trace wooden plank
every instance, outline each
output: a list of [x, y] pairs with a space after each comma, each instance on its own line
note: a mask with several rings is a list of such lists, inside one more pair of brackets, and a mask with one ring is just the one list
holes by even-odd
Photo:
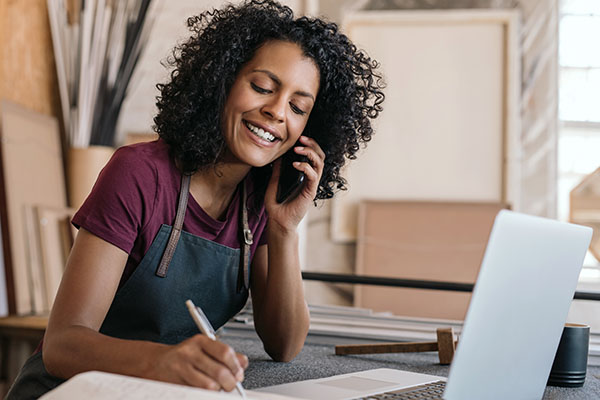
[[48, 317], [42, 316], [27, 316], [23, 317], [15, 316], [6, 317], [0, 318], [0, 329], [13, 328], [31, 329], [39, 331], [45, 331], [48, 321]]
[[60, 114], [60, 106], [53, 49], [47, 12], [46, 0], [26, 0], [12, 1], [0, 0], [0, 68], [0, 98], [9, 100], [46, 115], [54, 116], [58, 118]]
[[43, 268], [48, 308], [51, 309], [59, 287], [73, 240], [69, 224], [75, 210], [68, 208], [61, 208], [42, 206], [36, 207], [39, 233], [41, 256]]
[[24, 205], [24, 214], [26, 238], [26, 245], [29, 274], [31, 280], [30, 285], [32, 301], [33, 313], [37, 315], [47, 314], [50, 309], [47, 299], [47, 295], [46, 280], [44, 276], [44, 270], [40, 245], [40, 239], [37, 214], [33, 206], [29, 205]]
[[0, 149], [3, 184], [0, 188], [0, 197], [3, 201], [2, 207], [2, 238], [9, 241], [9, 246], [4, 246], [5, 264], [6, 270], [11, 269], [14, 282], [14, 309], [9, 311], [22, 315], [32, 313], [31, 295], [27, 264], [27, 255], [25, 225], [23, 209], [25, 205], [42, 205], [62, 208], [66, 207], [66, 197], [64, 175], [58, 125], [56, 119], [34, 112], [7, 101], [0, 101], [1, 140]]
[[438, 350], [438, 346], [437, 342], [407, 342], [405, 343], [384, 343], [370, 344], [348, 345], [339, 345], [335, 347], [335, 355], [362, 354], [399, 353], [421, 352], [436, 351]]
[[[488, 238], [496, 214], [507, 206], [499, 203], [390, 201], [366, 201], [360, 204], [359, 233], [356, 257], [356, 273], [362, 275], [410, 279], [442, 281], [461, 283], [474, 283], [484, 254]], [[464, 319], [471, 293], [465, 293], [418, 289], [373, 287], [366, 285], [355, 285], [355, 306], [381, 311], [390, 311], [397, 315], [460, 320]]]

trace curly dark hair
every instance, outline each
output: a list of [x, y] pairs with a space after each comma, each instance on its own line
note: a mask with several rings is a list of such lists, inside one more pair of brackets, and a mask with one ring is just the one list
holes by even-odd
[[[192, 173], [202, 168], [216, 165], [226, 145], [222, 134], [220, 117], [228, 94], [238, 73], [264, 43], [271, 40], [281, 40], [297, 44], [306, 56], [314, 61], [320, 72], [320, 87], [304, 133], [314, 138], [326, 154], [324, 169], [315, 200], [332, 198], [335, 190], [346, 190], [346, 180], [339, 174], [346, 158], [355, 159], [361, 143], [370, 142], [373, 132], [370, 121], [379, 115], [384, 98], [382, 77], [375, 72], [380, 64], [358, 49], [338, 28], [336, 24], [315, 18], [303, 17], [295, 19], [291, 9], [270, 0], [253, 0], [236, 6], [229, 5], [219, 10], [207, 11], [186, 20], [192, 34], [189, 39], [176, 47], [166, 63], [173, 68], [169, 83], [156, 85], [161, 94], [157, 98], [158, 113], [154, 119], [156, 132], [169, 146], [183, 173]], [[256, 180], [265, 184], [270, 174], [270, 166], [252, 169]]]

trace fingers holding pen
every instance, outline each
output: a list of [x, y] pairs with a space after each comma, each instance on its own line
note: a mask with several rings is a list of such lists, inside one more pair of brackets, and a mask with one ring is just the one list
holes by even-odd
[[243, 354], [239, 353], [236, 353], [236, 357], [238, 358], [238, 361], [245, 372], [249, 364], [249, 361], [247, 356]]
[[241, 355], [239, 356], [231, 347], [224, 343], [206, 338], [201, 336], [203, 340], [211, 341], [213, 343], [208, 343], [202, 348], [204, 353], [210, 358], [211, 364], [209, 375], [218, 382], [228, 391], [233, 389], [237, 382], [243, 381], [244, 377], [244, 368], [248, 365], [248, 361], [246, 357]]
[[237, 382], [241, 382], [244, 377], [244, 369], [249, 365], [246, 357], [235, 352], [230, 346], [202, 335], [198, 334], [174, 346], [168, 346], [153, 366], [154, 371], [150, 374], [155, 379], [176, 383], [180, 383], [211, 390], [218, 390], [222, 389], [229, 391], [235, 389]]

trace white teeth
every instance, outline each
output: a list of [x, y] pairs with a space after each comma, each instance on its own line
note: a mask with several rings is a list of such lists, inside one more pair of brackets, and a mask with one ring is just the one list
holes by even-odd
[[271, 142], [274, 142], [276, 138], [268, 132], [264, 131], [263, 129], [255, 126], [246, 121], [245, 122], [246, 126], [250, 129], [249, 130], [253, 132], [253, 133], [261, 138]]

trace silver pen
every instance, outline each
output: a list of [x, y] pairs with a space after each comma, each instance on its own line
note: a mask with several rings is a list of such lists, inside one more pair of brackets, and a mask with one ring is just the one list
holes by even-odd
[[[201, 332], [202, 333], [212, 340], [216, 340], [216, 335], [214, 329], [206, 316], [200, 307], [194, 305], [192, 301], [188, 299], [185, 303], [192, 318]], [[236, 382], [236, 388], [242, 398], [246, 400], [246, 395], [241, 382]]]

